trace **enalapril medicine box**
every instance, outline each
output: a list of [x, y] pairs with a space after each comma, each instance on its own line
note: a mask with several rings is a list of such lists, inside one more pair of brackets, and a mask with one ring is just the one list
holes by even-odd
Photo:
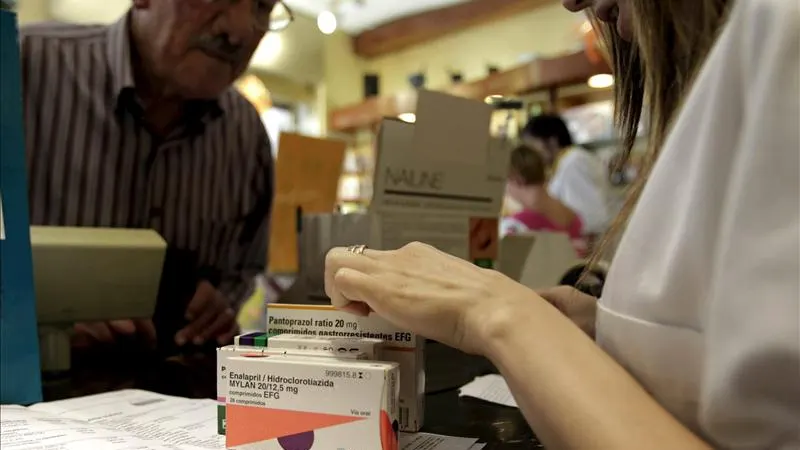
[[338, 310], [331, 306], [314, 305], [269, 304], [267, 308], [267, 331], [270, 335], [285, 334], [293, 334], [325, 339], [345, 338], [352, 339], [364, 338], [384, 340], [382, 359], [398, 363], [400, 367], [400, 395], [399, 416], [400, 430], [407, 432], [418, 432], [423, 425], [424, 419], [425, 381], [424, 356], [424, 338], [398, 328], [373, 313], [367, 317], [360, 317]]
[[398, 450], [398, 421], [399, 369], [397, 363], [311, 358], [286, 355], [274, 356], [233, 357], [229, 359], [226, 448], [236, 450], [332, 450], [336, 449], [359, 450]]
[[[279, 349], [238, 345], [230, 345], [217, 349], [217, 424], [218, 434], [222, 435], [226, 434], [226, 416], [225, 405], [227, 400], [228, 388], [228, 360], [232, 357], [247, 355], [271, 355], [276, 356], [289, 354], [314, 358], [331, 358], [330, 354], [325, 352]], [[339, 357], [345, 359], [360, 359], [364, 360], [368, 359], [366, 353], [352, 353], [352, 352]]]

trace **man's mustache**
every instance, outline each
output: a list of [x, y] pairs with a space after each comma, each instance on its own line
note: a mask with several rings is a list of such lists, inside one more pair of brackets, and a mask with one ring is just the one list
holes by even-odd
[[229, 63], [235, 65], [239, 63], [248, 56], [244, 46], [235, 44], [231, 44], [227, 37], [223, 35], [218, 35], [214, 36], [208, 35], [202, 35], [192, 41], [192, 47], [203, 51], [211, 56]]

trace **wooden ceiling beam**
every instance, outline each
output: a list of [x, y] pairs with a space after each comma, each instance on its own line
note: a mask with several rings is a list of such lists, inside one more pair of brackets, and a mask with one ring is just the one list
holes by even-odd
[[437, 38], [475, 26], [556, 2], [558, 0], [472, 0], [461, 4], [408, 16], [364, 32], [352, 38], [355, 53], [364, 58], [372, 58], [399, 51], [412, 46], [424, 43]]

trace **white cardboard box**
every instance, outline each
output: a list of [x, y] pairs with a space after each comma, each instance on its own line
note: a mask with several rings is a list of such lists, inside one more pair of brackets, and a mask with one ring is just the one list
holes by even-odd
[[400, 365], [400, 393], [399, 416], [400, 430], [407, 432], [418, 432], [424, 423], [425, 389], [424, 338], [396, 327], [374, 314], [367, 317], [358, 317], [336, 309], [331, 306], [307, 305], [270, 304], [267, 308], [267, 331], [272, 334], [290, 333], [323, 338], [360, 338], [379, 339], [384, 341], [383, 357], [386, 361], [395, 362]]
[[367, 359], [375, 361], [382, 360], [382, 350], [384, 343], [382, 339], [359, 338], [324, 338], [294, 334], [282, 334], [269, 338], [268, 343], [268, 348], [292, 350], [299, 350], [321, 352], [329, 354], [333, 357], [341, 357], [346, 355], [359, 354], [366, 354]]
[[[222, 435], [226, 434], [226, 416], [225, 405], [227, 400], [228, 390], [228, 362], [230, 358], [248, 355], [269, 355], [273, 356], [290, 355], [327, 359], [333, 358], [330, 353], [322, 352], [268, 348], [262, 347], [229, 345], [217, 349], [217, 424], [218, 434]], [[344, 359], [360, 359], [364, 360], [368, 359], [367, 355], [362, 352], [349, 352], [338, 357]]]
[[311, 448], [328, 449], [369, 450], [398, 448], [398, 421], [399, 368], [396, 363], [307, 358], [290, 356], [268, 356], [264, 357], [236, 357], [229, 359], [229, 395], [227, 405], [228, 427], [226, 437], [226, 448], [236, 450], [284, 450], [288, 448]]

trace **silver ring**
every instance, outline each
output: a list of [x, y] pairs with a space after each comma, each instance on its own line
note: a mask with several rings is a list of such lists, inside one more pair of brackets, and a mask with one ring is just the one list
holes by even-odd
[[353, 254], [362, 255], [364, 254], [367, 247], [366, 245], [352, 245], [354, 246], [349, 246], [346, 251], [353, 253]]

